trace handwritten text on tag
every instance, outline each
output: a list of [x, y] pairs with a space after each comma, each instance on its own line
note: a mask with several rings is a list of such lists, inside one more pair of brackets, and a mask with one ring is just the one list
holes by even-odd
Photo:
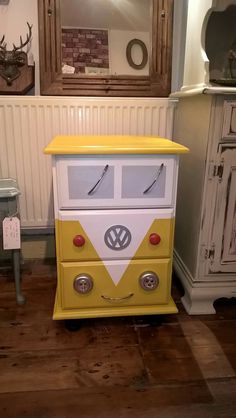
[[18, 249], [21, 247], [20, 226], [20, 221], [18, 217], [7, 217], [3, 219], [3, 249], [6, 250], [14, 249]]

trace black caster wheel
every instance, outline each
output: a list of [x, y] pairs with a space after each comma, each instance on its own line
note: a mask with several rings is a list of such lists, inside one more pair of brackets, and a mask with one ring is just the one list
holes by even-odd
[[165, 316], [163, 315], [153, 315], [149, 317], [149, 322], [151, 327], [158, 327], [162, 326], [163, 322], [165, 322]]
[[160, 327], [165, 321], [165, 319], [164, 315], [146, 315], [142, 317], [138, 317], [135, 321], [136, 325], [141, 327], [144, 326], [156, 327]]
[[81, 326], [80, 320], [78, 319], [68, 319], [70, 320], [65, 320], [65, 327], [68, 331], [73, 332], [75, 332], [79, 330]]

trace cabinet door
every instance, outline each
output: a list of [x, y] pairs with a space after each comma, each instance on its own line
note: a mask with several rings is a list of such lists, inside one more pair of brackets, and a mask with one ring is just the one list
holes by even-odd
[[[224, 232], [223, 251], [222, 260], [226, 262], [232, 262], [236, 263], [236, 161], [234, 167], [232, 167], [230, 186], [228, 198], [228, 205], [226, 213], [226, 219], [225, 223]], [[235, 156], [236, 158], [236, 153]]]
[[231, 273], [236, 272], [236, 148], [232, 146], [225, 146], [222, 150], [221, 155], [223, 175], [218, 180], [217, 194], [216, 199], [215, 212], [212, 237], [212, 255], [210, 263], [210, 272], [227, 272]]

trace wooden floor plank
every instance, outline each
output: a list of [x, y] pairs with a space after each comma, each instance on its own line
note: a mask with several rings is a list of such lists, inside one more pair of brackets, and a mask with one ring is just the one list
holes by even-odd
[[35, 350], [66, 349], [76, 347], [82, 349], [84, 348], [102, 346], [110, 348], [115, 348], [128, 347], [138, 345], [138, 338], [133, 328], [115, 322], [113, 326], [100, 327], [91, 325], [87, 322], [81, 326], [79, 332], [72, 333], [67, 330], [63, 321], [53, 321], [49, 318], [36, 326], [26, 323], [21, 317], [21, 321], [12, 321], [8, 327], [1, 327], [1, 341], [12, 350], [16, 351], [29, 350]]
[[[203, 376], [197, 362], [193, 356], [177, 357], [174, 355], [172, 350], [165, 349], [161, 351], [146, 351], [144, 354], [144, 361], [151, 384], [178, 384], [182, 382], [186, 383], [198, 381], [204, 381]], [[207, 385], [206, 390], [207, 392]]]
[[0, 393], [36, 390], [54, 390], [96, 386], [114, 386], [118, 385], [131, 386], [129, 385], [143, 386], [147, 381], [145, 369], [137, 347], [126, 347], [119, 349], [110, 349], [104, 350], [104, 347], [99, 346], [95, 349], [82, 349], [76, 348], [68, 350], [55, 350], [45, 351], [41, 350], [37, 351], [10, 352], [6, 345], [6, 349], [0, 351]]
[[236, 405], [236, 378], [232, 378], [224, 379], [226, 378], [222, 379], [209, 379], [207, 382], [208, 387], [212, 395], [217, 403], [227, 403]]
[[[56, 391], [28, 392], [0, 394], [0, 412], [1, 416], [12, 418], [43, 418], [51, 417], [60, 418], [73, 418], [78, 417], [83, 418], [90, 418], [99, 417], [103, 418], [120, 417], [148, 417], [152, 418], [159, 417], [159, 411], [163, 408], [169, 406], [175, 406], [182, 405], [181, 410], [184, 406], [198, 403], [211, 405], [212, 399], [205, 391], [205, 387], [200, 384], [194, 384], [190, 386], [177, 386], [173, 388], [162, 386], [139, 389], [117, 386], [118, 387], [92, 388], [87, 388], [83, 387], [78, 390], [62, 390]], [[169, 418], [175, 416], [170, 414]]]
[[166, 323], [164, 320], [160, 325], [149, 327], [140, 328], [138, 329], [140, 344], [145, 351], [145, 349], [154, 351], [158, 350], [169, 349], [175, 350], [177, 352], [175, 354], [179, 356], [185, 356], [186, 352], [191, 353], [190, 347], [188, 343], [185, 339], [181, 327], [179, 323]]

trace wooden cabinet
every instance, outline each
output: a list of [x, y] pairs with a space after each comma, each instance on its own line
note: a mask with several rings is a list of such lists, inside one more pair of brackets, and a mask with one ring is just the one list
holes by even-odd
[[58, 284], [53, 319], [59, 319], [110, 316], [172, 313], [178, 311], [171, 297], [171, 281], [176, 189], [178, 170], [178, 154], [189, 151], [185, 147], [168, 140], [151, 137], [92, 137], [56, 137], [44, 151], [53, 155], [53, 179], [56, 228]]
[[185, 291], [183, 302], [188, 312], [192, 314], [211, 313], [215, 312], [213, 304], [216, 299], [223, 297], [232, 297], [236, 295], [236, 128], [236, 101], [234, 96], [224, 95], [211, 95], [201, 94], [196, 96], [180, 98], [176, 113], [174, 128], [174, 135], [176, 139], [190, 147], [191, 154], [180, 163], [179, 192], [177, 206], [175, 250], [175, 268], [184, 285]]

